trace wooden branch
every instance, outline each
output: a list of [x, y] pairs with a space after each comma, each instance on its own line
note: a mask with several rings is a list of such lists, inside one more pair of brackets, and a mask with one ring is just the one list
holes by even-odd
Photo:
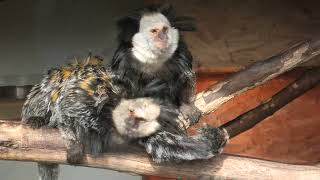
[[287, 50], [272, 57], [266, 60], [255, 63], [249, 67], [243, 70], [236, 73], [230, 77], [223, 81], [198, 94], [197, 95], [194, 101], [194, 105], [198, 112], [205, 114], [209, 113], [215, 110], [224, 103], [231, 99], [237, 95], [247, 90], [262, 84], [271, 79], [303, 63], [320, 54], [320, 40], [310, 40], [303, 42], [299, 43], [293, 46]]
[[273, 114], [287, 104], [293, 100], [306, 92], [311, 89], [315, 86], [320, 83], [320, 68], [316, 68], [318, 69], [313, 69], [308, 71], [301, 77], [295, 81], [279, 92], [271, 98], [266, 102], [260, 105], [256, 108], [245, 113], [239, 116], [235, 119], [221, 126], [223, 128], [228, 132], [229, 138], [235, 137], [237, 135], [250, 129], [263, 120]]
[[[208, 160], [200, 161], [195, 161], [178, 164], [157, 164], [151, 161], [147, 155], [139, 153], [130, 153], [118, 152], [116, 153], [107, 153], [97, 159], [87, 155], [81, 166], [111, 169], [113, 170], [133, 173], [137, 174], [154, 175], [170, 177], [175, 177], [184, 176], [197, 178], [202, 177], [212, 177], [236, 179], [246, 178], [247, 179], [255, 179], [259, 178], [268, 179], [278, 179], [282, 178], [297, 179], [304, 179], [308, 176], [308, 179], [320, 179], [320, 167], [316, 166], [291, 165], [266, 161], [233, 156], [223, 155]], [[40, 162], [49, 162], [62, 164], [66, 164], [66, 149], [62, 139], [57, 130], [51, 129], [42, 130], [40, 129], [35, 130], [20, 124], [20, 122], [8, 121], [0, 121], [0, 160], [7, 160], [31, 161]]]

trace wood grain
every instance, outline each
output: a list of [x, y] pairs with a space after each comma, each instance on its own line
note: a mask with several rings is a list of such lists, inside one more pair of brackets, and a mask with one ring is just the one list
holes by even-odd
[[[159, 175], [167, 177], [179, 177], [186, 176], [192, 178], [206, 178], [213, 177], [227, 179], [227, 178], [238, 179], [246, 178], [247, 179], [255, 179], [263, 177], [265, 179], [281, 179], [285, 178], [304, 179], [308, 176], [308, 179], [320, 179], [320, 169], [318, 166], [296, 165], [284, 164], [254, 159], [227, 155], [223, 155], [204, 161], [197, 161], [175, 164], [171, 163], [159, 164], [154, 163], [145, 154], [137, 153], [126, 153], [118, 152], [116, 153], [108, 153], [96, 158], [86, 154], [85, 161], [80, 165], [82, 166], [111, 169], [116, 171], [127, 172], [138, 174], [153, 175]], [[62, 164], [66, 164], [66, 153], [63, 141], [59, 138], [57, 130], [48, 131], [36, 130], [31, 129], [22, 125], [18, 122], [8, 121], [0, 121], [0, 160], [7, 160], [31, 161], [40, 162], [49, 162]], [[54, 144], [54, 146], [45, 146], [49, 144]]]
[[195, 107], [204, 114], [207, 114], [215, 110], [220, 106], [229, 100], [233, 98], [239, 94], [252, 88], [262, 84], [271, 79], [278, 76], [283, 73], [288, 71], [297, 66], [307, 61], [316, 56], [320, 53], [320, 40], [308, 40], [310, 41], [301, 42], [296, 44], [284, 51], [275, 55], [272, 57], [263, 61], [257, 62], [253, 64], [245, 69], [233, 74], [233, 75], [204, 91], [197, 94], [194, 103]]
[[299, 78], [273, 96], [267, 101], [263, 103], [257, 107], [253, 109], [224, 124], [220, 127], [226, 130], [228, 134], [230, 139], [252, 128], [265, 119], [270, 116], [271, 116], [280, 109], [298, 97], [302, 95], [320, 83], [320, 68], [316, 68], [307, 71]]

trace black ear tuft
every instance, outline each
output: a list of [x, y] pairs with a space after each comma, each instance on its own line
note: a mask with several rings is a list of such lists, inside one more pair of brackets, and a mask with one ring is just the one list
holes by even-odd
[[195, 31], [196, 27], [194, 18], [186, 16], [176, 16], [176, 12], [173, 6], [169, 3], [165, 3], [161, 4], [153, 4], [141, 9], [135, 11], [135, 13], [131, 14], [131, 15], [120, 18], [117, 22], [117, 26], [119, 31], [118, 38], [119, 42], [126, 43], [130, 44], [133, 37], [139, 30], [139, 26], [140, 20], [143, 15], [143, 14], [150, 13], [159, 12], [166, 16], [170, 22], [172, 26], [176, 28], [180, 31]]
[[163, 4], [158, 6], [158, 11], [162, 13], [164, 15], [169, 19], [171, 20], [172, 19], [176, 16], [176, 12], [173, 6], [171, 5], [173, 4], [165, 3]]
[[135, 16], [137, 15], [133, 15], [131, 16], [127, 16], [122, 18], [117, 21], [117, 26], [119, 31], [118, 38], [119, 41], [122, 42], [128, 43], [131, 42], [133, 35], [139, 31], [139, 17]]
[[176, 28], [181, 31], [195, 31], [197, 30], [195, 20], [193, 17], [185, 16], [178, 16], [180, 17], [175, 17], [172, 21], [172, 26]]
[[[191, 17], [187, 16], [177, 16], [176, 10], [175, 9], [172, 4], [168, 3], [164, 3], [160, 5], [152, 5], [148, 8], [150, 11], [159, 12], [163, 14], [163, 15], [167, 17], [173, 27], [177, 28], [180, 31], [195, 31], [196, 29], [195, 19]], [[153, 8], [150, 8], [151, 7]]]

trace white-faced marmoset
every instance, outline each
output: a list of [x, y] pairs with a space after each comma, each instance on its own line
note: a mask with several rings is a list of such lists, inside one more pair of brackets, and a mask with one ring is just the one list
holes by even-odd
[[[193, 18], [185, 16], [177, 16], [174, 9], [171, 5], [166, 4], [164, 5], [151, 5], [120, 19], [117, 24], [119, 31], [118, 36], [119, 46], [114, 55], [111, 67], [113, 72], [121, 77], [129, 79], [136, 91], [140, 91], [153, 86], [152, 91], [146, 91], [143, 96], [163, 101], [175, 105], [178, 110], [184, 110], [185, 118], [191, 119], [191, 124], [196, 123], [199, 115], [194, 117], [188, 116], [188, 113], [195, 115], [192, 111], [187, 111], [193, 109], [190, 104], [195, 83], [195, 75], [192, 69], [192, 63], [193, 59], [180, 31], [194, 31], [195, 29]], [[145, 144], [146, 150], [152, 156], [154, 161], [160, 162], [167, 161], [175, 161], [199, 159], [207, 159], [221, 151], [220, 145], [225, 141], [220, 141], [222, 132], [218, 129], [208, 127], [202, 128], [197, 136], [187, 136], [184, 134], [173, 134], [163, 129], [146, 139]]]

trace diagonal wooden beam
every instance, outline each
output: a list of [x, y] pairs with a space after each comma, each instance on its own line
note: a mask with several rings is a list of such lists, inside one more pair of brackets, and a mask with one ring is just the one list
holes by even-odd
[[315, 68], [305, 72], [302, 76], [276, 94], [267, 101], [263, 103], [257, 107], [243, 114], [221, 126], [221, 127], [227, 131], [229, 138], [231, 138], [250, 129], [263, 120], [272, 115], [277, 111], [295, 99], [314, 87], [320, 83], [320, 68]]
[[307, 61], [320, 54], [320, 40], [305, 40], [307, 41], [300, 42], [296, 44], [284, 51], [274, 56], [262, 61], [257, 62], [253, 64], [245, 69], [238, 72], [232, 75], [225, 80], [211, 87], [204, 91], [197, 94], [194, 103], [195, 107], [203, 114], [207, 114], [215, 110], [224, 103], [241, 93], [264, 83], [269, 80], [274, 78], [282, 74]]

